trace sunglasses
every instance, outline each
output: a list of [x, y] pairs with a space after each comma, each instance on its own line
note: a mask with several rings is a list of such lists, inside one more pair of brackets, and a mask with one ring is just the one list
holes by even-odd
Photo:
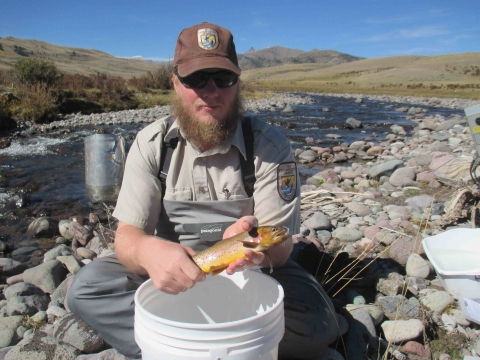
[[234, 73], [230, 71], [222, 70], [223, 71], [213, 72], [198, 71], [190, 75], [185, 77], [181, 77], [178, 73], [176, 74], [179, 80], [185, 87], [195, 89], [200, 89], [204, 88], [210, 79], [214, 79], [213, 80], [218, 88], [227, 88], [232, 86], [238, 82], [238, 76]]

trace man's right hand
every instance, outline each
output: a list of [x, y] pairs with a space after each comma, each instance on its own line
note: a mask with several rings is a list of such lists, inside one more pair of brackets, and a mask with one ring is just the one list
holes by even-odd
[[198, 282], [205, 281], [206, 275], [200, 269], [190, 258], [196, 253], [191, 248], [146, 234], [143, 230], [133, 226], [122, 223], [119, 223], [115, 240], [115, 248], [118, 259], [128, 268], [133, 272], [139, 274], [148, 274], [156, 287], [162, 291], [171, 294], [177, 294], [185, 291], [191, 288]]

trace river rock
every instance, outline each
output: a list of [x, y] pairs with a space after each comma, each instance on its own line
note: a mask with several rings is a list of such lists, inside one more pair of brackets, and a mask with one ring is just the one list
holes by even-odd
[[130, 360], [130, 359], [124, 356], [119, 353], [114, 349], [108, 349], [96, 354], [83, 354], [76, 358], [76, 360]]
[[303, 226], [304, 226], [311, 229], [318, 230], [325, 230], [330, 229], [331, 225], [330, 221], [327, 216], [323, 213], [317, 211], [309, 218], [303, 222]]
[[50, 300], [48, 295], [44, 294], [44, 295], [13, 296], [13, 297], [9, 299], [7, 304], [6, 309], [8, 316], [21, 315], [28, 315], [30, 316], [35, 314], [39, 311], [45, 311], [48, 307]]
[[5, 360], [75, 360], [81, 351], [65, 343], [54, 337], [49, 336], [40, 331], [35, 333], [31, 338], [22, 340], [18, 345], [11, 349], [5, 356]]
[[434, 171], [435, 170], [446, 163], [447, 162], [451, 160], [455, 157], [455, 155], [451, 153], [441, 152], [435, 152], [434, 151], [432, 160], [429, 165], [429, 168]]
[[317, 157], [317, 153], [315, 151], [311, 150], [306, 150], [299, 154], [298, 157], [299, 161], [304, 163], [307, 162], [311, 162], [315, 161]]
[[105, 249], [105, 245], [103, 241], [97, 236], [95, 237], [89, 241], [85, 248], [94, 252], [99, 256]]
[[27, 235], [33, 237], [50, 237], [54, 236], [57, 232], [58, 224], [58, 220], [48, 217], [41, 217], [34, 220], [28, 227], [27, 231]]
[[394, 273], [390, 273], [387, 278], [380, 278], [377, 283], [376, 287], [377, 291], [387, 296], [394, 296], [402, 292], [404, 284], [403, 278], [400, 274]]
[[410, 185], [415, 178], [415, 172], [413, 168], [409, 167], [404, 167], [398, 169], [394, 171], [392, 175], [390, 176], [389, 181], [392, 185], [397, 186], [403, 186]]
[[411, 254], [408, 258], [406, 265], [406, 272], [408, 276], [416, 277], [420, 278], [425, 279], [427, 278], [430, 272], [430, 267], [427, 261], [417, 254]]
[[374, 305], [367, 305], [369, 304], [361, 305], [347, 304], [344, 308], [352, 314], [355, 310], [361, 309], [365, 310], [369, 313], [372, 318], [373, 322], [375, 326], [379, 325], [382, 321], [384, 317], [384, 313], [382, 311], [378, 306]]
[[354, 129], [361, 128], [362, 126], [362, 122], [353, 118], [348, 118], [345, 123], [345, 128], [350, 129]]
[[85, 353], [93, 353], [99, 351], [104, 345], [104, 341], [84, 322], [78, 317], [72, 313], [69, 313], [54, 323], [54, 336], [59, 339], [71, 345]]
[[62, 244], [50, 250], [44, 254], [44, 262], [52, 260], [55, 260], [58, 256], [62, 255], [62, 253], [66, 252], [70, 252], [69, 248], [66, 245]]
[[17, 275], [21, 273], [27, 269], [27, 265], [21, 263], [17, 261], [13, 260], [9, 258], [0, 258], [0, 275], [5, 277], [10, 276]]
[[68, 272], [65, 268], [62, 263], [57, 260], [51, 260], [43, 263], [35, 267], [25, 270], [24, 275], [25, 282], [31, 283], [37, 286], [47, 293], [53, 293], [58, 285], [64, 280]]
[[381, 155], [383, 153], [384, 149], [383, 147], [379, 146], [374, 146], [369, 149], [368, 148], [367, 153], [366, 151], [367, 156], [373, 156], [377, 157]]
[[408, 257], [413, 253], [417, 253], [421, 255], [425, 253], [421, 245], [422, 237], [400, 237], [393, 243], [390, 249], [390, 258], [396, 261], [401, 265], [405, 266], [408, 260]]
[[0, 348], [9, 346], [14, 345], [18, 342], [18, 338], [16, 332], [17, 328], [19, 327], [23, 320], [23, 316], [11, 316], [0, 318]]
[[393, 320], [397, 318], [401, 319], [410, 318], [415, 318], [419, 315], [421, 306], [419, 301], [414, 297], [407, 299], [402, 295], [396, 295], [394, 296], [380, 296], [377, 300], [382, 309], [384, 313], [389, 319]]
[[413, 340], [419, 337], [424, 331], [424, 327], [421, 321], [417, 319], [408, 319], [410, 320], [405, 320], [385, 321], [381, 326], [383, 331], [385, 335], [386, 340], [395, 344], [399, 343], [403, 343], [407, 341]]
[[369, 207], [364, 205], [359, 202], [352, 202], [348, 203], [345, 203], [344, 206], [347, 207], [347, 208], [358, 216], [363, 217], [371, 214], [372, 213]]
[[93, 238], [93, 229], [88, 225], [82, 225], [75, 221], [72, 221], [69, 226], [69, 231], [73, 238], [75, 238], [78, 242], [84, 246], [86, 245], [89, 240]]
[[392, 160], [385, 163], [380, 164], [372, 167], [369, 172], [369, 177], [372, 178], [379, 178], [382, 176], [388, 176], [392, 174], [395, 170], [401, 167], [403, 167], [403, 161], [401, 160]]
[[62, 237], [66, 238], [64, 239], [70, 240], [74, 237], [73, 236], [69, 231], [69, 227], [72, 220], [68, 219], [64, 219], [59, 221], [59, 231]]
[[363, 232], [356, 229], [350, 228], [339, 227], [332, 232], [332, 236], [339, 239], [340, 241], [345, 242], [354, 242], [361, 239], [363, 236]]
[[454, 304], [454, 299], [445, 291], [436, 291], [431, 293], [430, 293], [420, 300], [421, 302], [427, 309], [441, 313], [446, 309], [448, 305]]
[[8, 287], [4, 290], [4, 295], [7, 300], [9, 300], [15, 296], [19, 296], [40, 295], [45, 295], [45, 293], [38, 287], [32, 284], [24, 282], [20, 282], [12, 285]]
[[80, 269], [80, 265], [76, 259], [74, 258], [76, 257], [69, 255], [71, 256], [58, 256], [57, 259], [59, 261], [66, 267], [71, 274], [75, 275]]
[[423, 345], [417, 342], [413, 341], [409, 341], [403, 346], [403, 350], [408, 353], [420, 356], [421, 357], [426, 358], [428, 357], [428, 353]]
[[[77, 254], [83, 258], [86, 259], [91, 259], [93, 260], [96, 256], [97, 258], [97, 253], [92, 250], [83, 247], [79, 247], [78, 249], [77, 247], [76, 254]], [[90, 243], [94, 240], [92, 239], [89, 243]], [[100, 252], [101, 254], [101, 251]]]

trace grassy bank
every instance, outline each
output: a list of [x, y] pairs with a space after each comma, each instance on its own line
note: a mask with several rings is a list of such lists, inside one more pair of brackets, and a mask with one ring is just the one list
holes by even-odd
[[252, 81], [252, 85], [256, 88], [266, 91], [303, 92], [330, 93], [355, 94], [382, 95], [393, 95], [422, 97], [476, 99], [480, 99], [480, 84], [454, 84], [450, 83], [442, 84], [431, 84], [415, 83], [406, 85], [404, 84], [381, 84], [377, 86], [371, 86], [355, 83], [344, 83], [336, 81], [322, 81], [308, 80], [286, 81], [258, 80], [260, 81]]

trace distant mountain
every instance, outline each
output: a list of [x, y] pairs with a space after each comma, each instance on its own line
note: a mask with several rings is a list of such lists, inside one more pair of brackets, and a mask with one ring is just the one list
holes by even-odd
[[350, 55], [331, 50], [319, 50], [315, 49], [308, 52], [296, 49], [291, 49], [278, 46], [272, 47], [255, 51], [251, 49], [244, 54], [238, 54], [240, 68], [244, 70], [269, 67], [291, 64], [299, 64], [312, 63], [321, 64], [327, 66], [331, 66], [354, 61], [363, 59], [363, 58]]

